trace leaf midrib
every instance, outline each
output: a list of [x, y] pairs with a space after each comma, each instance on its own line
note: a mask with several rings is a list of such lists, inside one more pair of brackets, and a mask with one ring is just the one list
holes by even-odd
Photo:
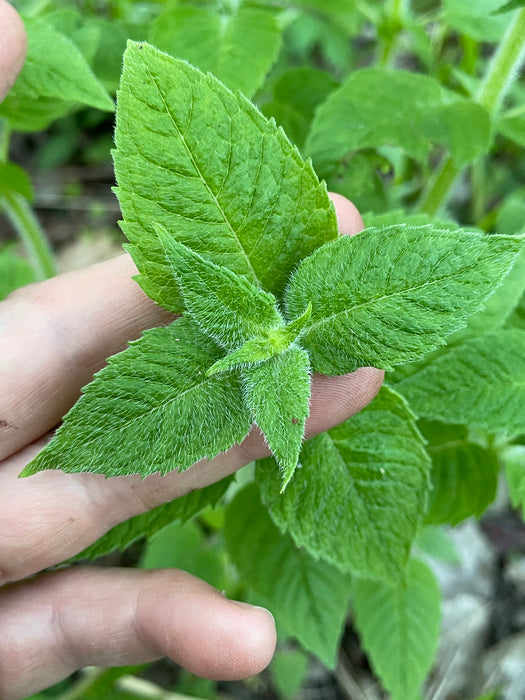
[[144, 62], [145, 68], [152, 81], [155, 85], [171, 122], [181, 141], [199, 177], [215, 204], [226, 225], [231, 232], [238, 246], [241, 253], [244, 257], [256, 283], [259, 287], [264, 288], [262, 283], [255, 272], [250, 259], [244, 248], [238, 235], [225, 212], [204, 176], [189, 147], [173, 115], [155, 78], [152, 74], [148, 65]]

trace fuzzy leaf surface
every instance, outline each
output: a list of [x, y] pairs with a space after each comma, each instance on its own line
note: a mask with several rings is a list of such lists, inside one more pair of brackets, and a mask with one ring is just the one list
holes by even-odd
[[374, 67], [355, 71], [328, 98], [318, 109], [304, 150], [313, 158], [317, 171], [324, 176], [330, 174], [336, 164], [357, 149], [396, 145], [417, 160], [426, 161], [432, 143], [444, 144], [448, 149], [459, 166], [489, 150], [491, 130], [489, 115], [482, 107], [471, 102], [447, 95], [439, 83], [433, 78], [411, 72]]
[[290, 316], [299, 315], [311, 300], [313, 307], [311, 317], [301, 337], [301, 344], [309, 353], [313, 371], [328, 374], [344, 374], [365, 365], [389, 370], [394, 365], [416, 360], [443, 344], [446, 336], [465, 325], [469, 316], [478, 310], [510, 270], [525, 241], [522, 237], [487, 235], [414, 226], [397, 225], [384, 229], [369, 228], [353, 237], [343, 236], [319, 249], [301, 263], [292, 277], [286, 293], [286, 309]]
[[428, 443], [427, 450], [432, 460], [431, 480], [432, 486], [429, 502], [429, 508], [425, 521], [432, 524], [449, 524], [454, 525], [471, 516], [479, 517], [495, 499], [499, 466], [497, 455], [493, 450], [484, 448], [469, 439], [467, 430], [464, 426], [447, 425], [436, 422], [422, 421], [419, 426]]
[[166, 326], [147, 331], [125, 351], [110, 358], [109, 363], [84, 390], [84, 394], [67, 415], [52, 441], [23, 471], [24, 476], [46, 469], [59, 469], [66, 472], [89, 471], [114, 476], [138, 473], [143, 477], [156, 472], [182, 471], [201, 459], [212, 457], [244, 439], [251, 425], [249, 414], [244, 405], [238, 378], [232, 373], [205, 377], [206, 370], [222, 353], [215, 343], [203, 335], [196, 325], [184, 318]]
[[172, 55], [187, 60], [204, 72], [211, 72], [232, 90], [239, 90], [247, 97], [252, 97], [262, 85], [266, 75], [277, 58], [281, 42], [281, 30], [273, 14], [258, 8], [240, 5], [234, 12], [222, 15], [210, 8], [189, 6], [170, 8], [159, 16], [152, 27], [151, 40], [154, 45]]
[[[97, 79], [78, 47], [66, 36], [38, 18], [26, 17], [24, 23], [28, 38], [28, 50], [25, 64], [15, 85], [0, 107], [0, 114], [7, 116], [15, 128], [25, 129], [31, 126], [31, 120], [36, 118], [31, 114], [28, 124], [25, 112], [44, 108], [49, 102], [49, 116], [53, 116], [53, 109], [59, 113], [69, 109], [69, 103], [78, 103], [87, 105], [106, 111], [114, 111], [114, 103], [103, 86]], [[44, 101], [42, 105], [38, 105], [42, 97]]]
[[115, 526], [94, 543], [73, 558], [72, 562], [87, 559], [92, 560], [116, 550], [123, 551], [137, 540], [144, 537], [148, 539], [169, 525], [175, 522], [182, 524], [189, 520], [209, 505], [215, 506], [226, 492], [231, 482], [233, 477], [227, 477], [220, 481], [182, 496], [175, 500], [158, 506], [147, 512], [135, 516]]
[[403, 399], [390, 389], [383, 387], [371, 404], [341, 425], [305, 442], [300, 457], [300, 465], [284, 494], [280, 495], [280, 482], [271, 458], [257, 462], [256, 479], [261, 491], [261, 497], [277, 527], [291, 535], [297, 545], [305, 548], [314, 556], [329, 562], [342, 570], [372, 579], [396, 580], [403, 574], [411, 545], [424, 512], [429, 484], [430, 460], [424, 449], [424, 442], [416, 427], [413, 416]]
[[254, 284], [281, 297], [291, 272], [302, 258], [327, 241], [337, 237], [335, 213], [326, 193], [326, 186], [319, 183], [310, 163], [304, 162], [282, 132], [241, 95], [235, 95], [216, 79], [145, 44], [130, 43], [124, 58], [124, 70], [118, 94], [115, 163], [119, 197], [124, 219], [123, 228], [131, 243], [129, 250], [140, 271], [139, 283], [150, 297], [169, 310], [179, 311], [182, 307], [177, 284], [154, 229], [154, 222], [162, 225], [178, 240], [215, 262], [246, 278]]
[[422, 562], [411, 560], [408, 567], [406, 579], [394, 587], [381, 582], [358, 579], [353, 584], [353, 603], [356, 625], [364, 647], [375, 671], [391, 695], [392, 700], [420, 700], [420, 686], [433, 662], [439, 635], [441, 597], [438, 585], [432, 573]]
[[506, 432], [511, 435], [525, 432], [525, 330], [513, 329], [504, 329], [497, 332], [469, 339], [445, 352], [429, 364], [397, 384], [396, 388], [409, 402], [414, 411], [420, 416], [449, 423], [454, 423], [484, 429], [490, 432]]
[[275, 305], [275, 297], [255, 286], [244, 277], [238, 275], [227, 268], [219, 266], [211, 262], [170, 236], [165, 229], [158, 227], [157, 232], [165, 249], [167, 258], [179, 283], [184, 301], [184, 306], [194, 322], [198, 324], [204, 334], [211, 337], [221, 346], [230, 351], [236, 348], [254, 336], [261, 334], [267, 329], [282, 326], [284, 322]]
[[329, 667], [333, 668], [346, 614], [350, 590], [349, 576], [343, 574], [326, 562], [317, 562], [304, 550], [296, 548], [290, 538], [280, 533], [261, 503], [256, 485], [250, 484], [239, 492], [227, 509], [224, 534], [229, 555], [242, 576], [245, 583], [261, 596], [275, 616], [278, 624], [283, 626], [290, 635], [296, 637], [305, 648], [315, 654]]
[[293, 345], [290, 349], [268, 360], [253, 366], [244, 368], [242, 372], [242, 380], [245, 400], [252, 413], [253, 418], [262, 431], [271, 450], [280, 468], [283, 481], [282, 490], [286, 487], [292, 476], [296, 467], [304, 436], [305, 422], [309, 412], [310, 387], [309, 360], [307, 353]]

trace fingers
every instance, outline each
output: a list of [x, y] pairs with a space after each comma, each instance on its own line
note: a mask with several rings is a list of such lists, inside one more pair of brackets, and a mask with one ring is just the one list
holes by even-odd
[[39, 576], [32, 580], [4, 588], [0, 593], [0, 695], [3, 700], [17, 700], [59, 681], [77, 669], [89, 665], [117, 666], [145, 662], [167, 655], [192, 672], [204, 677], [220, 680], [240, 679], [259, 672], [271, 661], [276, 641], [273, 617], [265, 610], [227, 600], [217, 591], [198, 579], [177, 570], [142, 571], [132, 570], [76, 568]]
[[23, 65], [25, 57], [27, 42], [25, 31], [21, 20], [19, 16], [12, 6], [5, 0], [0, 0], [0, 102], [3, 100], [14, 83]]
[[[131, 278], [137, 271], [129, 256], [122, 256], [81, 271], [69, 273], [22, 289], [0, 304], [0, 326], [3, 330], [0, 342], [0, 460], [40, 437], [55, 426], [78, 398], [81, 389], [104, 364], [107, 357], [126, 348], [127, 342], [138, 337], [144, 329], [170, 322], [173, 317], [152, 302]], [[361, 230], [363, 223], [355, 207], [341, 195], [332, 195], [338, 216], [340, 233], [351, 234]]]

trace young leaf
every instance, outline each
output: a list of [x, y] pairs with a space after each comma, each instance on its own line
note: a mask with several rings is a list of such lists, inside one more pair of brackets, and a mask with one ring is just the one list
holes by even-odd
[[398, 146], [407, 154], [420, 161], [427, 160], [431, 143], [438, 143], [447, 146], [458, 166], [489, 150], [491, 131], [489, 115], [481, 106], [469, 101], [450, 97], [434, 78], [406, 71], [373, 67], [354, 71], [338, 89], [334, 90], [317, 111], [304, 149], [313, 159], [318, 172], [326, 176], [347, 156], [357, 149], [386, 146]]
[[326, 193], [326, 185], [320, 184], [309, 162], [303, 162], [296, 150], [272, 121], [267, 121], [247, 99], [233, 94], [216, 79], [145, 44], [130, 43], [124, 58], [124, 69], [118, 95], [115, 166], [124, 221], [123, 227], [131, 243], [129, 249], [141, 273], [138, 281], [150, 297], [170, 310], [180, 311], [182, 306], [172, 272], [154, 229], [154, 223], [160, 223], [179, 240], [218, 264], [225, 266], [280, 298], [291, 272], [302, 258], [327, 241], [337, 237], [335, 213]]
[[256, 479], [261, 490], [261, 497], [277, 527], [290, 534], [297, 545], [306, 548], [313, 556], [322, 558], [341, 569], [368, 578], [390, 580], [402, 577], [411, 545], [424, 512], [429, 484], [430, 461], [412, 415], [402, 398], [384, 386], [371, 404], [341, 425], [304, 443], [298, 468], [284, 495], [280, 495], [279, 478], [270, 458], [257, 462]]
[[189, 6], [170, 8], [159, 16], [152, 27], [151, 42], [159, 48], [179, 58], [186, 59], [204, 72], [211, 72], [231, 90], [239, 90], [249, 98], [262, 86], [266, 75], [277, 58], [281, 42], [281, 29], [277, 20], [272, 13], [259, 8], [245, 6], [241, 4], [230, 15], [220, 14], [213, 9]]
[[264, 434], [266, 440], [280, 468], [283, 481], [281, 492], [285, 489], [295, 470], [304, 436], [305, 422], [309, 412], [310, 387], [309, 362], [307, 353], [297, 347], [293, 347], [266, 361], [242, 370], [242, 378], [245, 401], [252, 413], [253, 418]]
[[469, 339], [445, 352], [427, 366], [398, 383], [395, 388], [405, 396], [416, 413], [422, 417], [484, 429], [490, 432], [506, 432], [511, 435], [525, 432], [525, 330], [504, 329], [497, 332]]
[[207, 260], [170, 236], [163, 227], [157, 226], [156, 231], [165, 250], [167, 259], [180, 286], [185, 306], [193, 321], [198, 324], [204, 334], [212, 338], [221, 346], [230, 351], [236, 348], [254, 336], [262, 334], [266, 330], [284, 326], [284, 322], [276, 307], [275, 297], [255, 286], [245, 278], [236, 274], [227, 268], [219, 266]]
[[506, 275], [525, 242], [525, 238], [440, 230], [425, 226], [417, 227], [397, 225], [384, 229], [368, 229], [352, 237], [342, 237], [320, 248], [302, 262], [292, 277], [286, 293], [287, 314], [292, 317], [302, 312], [310, 300], [313, 306], [312, 314], [301, 337], [301, 344], [309, 353], [313, 371], [328, 374], [344, 374], [366, 365], [390, 370], [393, 365], [416, 360], [443, 344], [446, 336], [465, 325], [468, 316], [477, 311]]
[[180, 497], [173, 501], [158, 506], [147, 512], [135, 516], [115, 526], [94, 543], [74, 557], [70, 561], [92, 560], [116, 550], [123, 551], [137, 540], [144, 537], [148, 539], [167, 526], [175, 522], [182, 524], [189, 520], [209, 505], [215, 506], [227, 491], [233, 477], [226, 478]]
[[152, 473], [186, 469], [199, 460], [212, 457], [244, 439], [251, 425], [249, 414], [244, 405], [238, 378], [232, 373], [205, 377], [206, 370], [221, 354], [220, 349], [191, 322], [183, 317], [168, 326], [147, 331], [125, 351], [110, 358], [109, 363], [84, 390], [84, 394], [67, 415], [52, 441], [21, 473], [26, 476], [44, 469], [59, 469], [66, 472], [88, 471], [113, 476], [137, 473], [144, 477]]
[[25, 110], [32, 111], [34, 103], [42, 99], [62, 103], [56, 107], [59, 111], [69, 109], [69, 105], [76, 102], [92, 106], [105, 111], [114, 111], [114, 102], [94, 75], [84, 57], [75, 44], [68, 38], [40, 19], [25, 17], [24, 22], [28, 38], [28, 52], [24, 67], [14, 87], [0, 107], [0, 114], [6, 115], [15, 128], [23, 127], [26, 122]]
[[510, 445], [505, 450], [503, 456], [503, 461], [505, 470], [505, 474], [509, 490], [510, 499], [513, 507], [522, 509], [522, 516], [525, 516], [525, 445]]
[[9, 294], [16, 289], [34, 281], [35, 275], [30, 265], [26, 260], [15, 254], [13, 250], [13, 246], [9, 245], [0, 249], [0, 300], [4, 299]]
[[283, 626], [290, 635], [296, 637], [305, 648], [315, 654], [328, 666], [333, 668], [347, 608], [350, 591], [350, 578], [325, 562], [316, 562], [304, 550], [295, 548], [290, 538], [281, 534], [262, 505], [255, 484], [250, 484], [238, 493], [227, 509], [224, 534], [229, 555], [248, 586], [261, 596], [275, 616], [278, 624]]
[[499, 468], [497, 455], [493, 450], [484, 448], [469, 439], [467, 429], [462, 426], [448, 425], [436, 422], [421, 421], [419, 426], [428, 443], [427, 450], [432, 460], [430, 501], [429, 508], [425, 521], [429, 523], [438, 524], [448, 523], [454, 525], [471, 516], [479, 517], [495, 498]]
[[409, 563], [406, 579], [394, 587], [381, 582], [358, 579], [353, 584], [353, 603], [356, 625], [366, 651], [374, 669], [393, 700], [413, 700], [420, 697], [419, 692], [420, 686], [432, 664], [438, 641], [440, 618], [440, 593], [438, 585], [432, 573], [422, 562], [412, 559]]

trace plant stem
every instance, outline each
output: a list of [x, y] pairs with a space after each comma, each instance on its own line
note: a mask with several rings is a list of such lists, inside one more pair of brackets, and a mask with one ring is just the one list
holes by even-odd
[[54, 276], [56, 271], [53, 255], [46, 236], [27, 201], [18, 193], [7, 192], [1, 197], [0, 202], [3, 209], [17, 231], [30, 257], [37, 279], [41, 280]]
[[[509, 26], [505, 36], [490, 62], [485, 76], [482, 81], [476, 101], [488, 111], [491, 115], [495, 115], [499, 109], [503, 100], [518, 72], [525, 56], [525, 7], [518, 12]], [[432, 216], [437, 215], [447, 202], [454, 184], [460, 172], [460, 168], [455, 165], [451, 157], [446, 157], [441, 163], [435, 175], [422, 195], [417, 209]]]

